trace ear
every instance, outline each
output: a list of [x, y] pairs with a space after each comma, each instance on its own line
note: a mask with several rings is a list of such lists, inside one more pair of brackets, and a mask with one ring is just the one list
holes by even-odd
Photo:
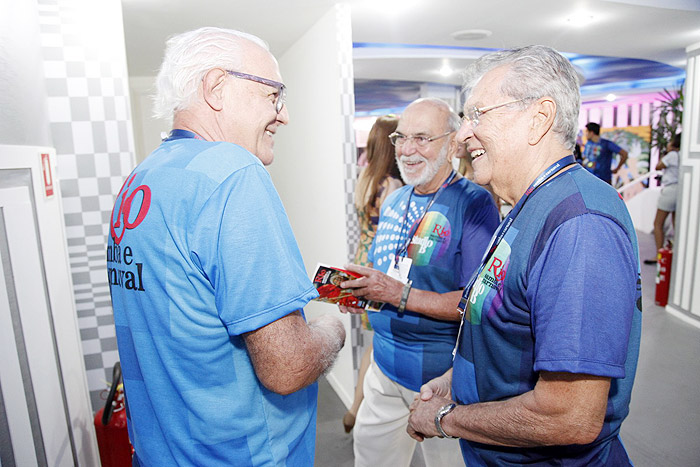
[[533, 146], [539, 143], [542, 139], [550, 130], [554, 123], [556, 112], [556, 105], [552, 98], [548, 96], [544, 96], [536, 101], [533, 107], [535, 109], [531, 121], [528, 137], [528, 143]]
[[219, 68], [215, 68], [208, 71], [205, 75], [202, 81], [202, 90], [203, 98], [210, 108], [216, 111], [222, 110], [224, 101], [224, 84], [227, 76], [225, 70]]

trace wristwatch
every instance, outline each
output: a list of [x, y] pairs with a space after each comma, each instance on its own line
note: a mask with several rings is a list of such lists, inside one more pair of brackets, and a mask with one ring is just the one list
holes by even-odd
[[456, 405], [455, 403], [450, 403], [440, 408], [437, 413], [435, 417], [435, 425], [437, 430], [440, 435], [440, 437], [445, 438], [458, 439], [458, 437], [452, 436], [447, 435], [443, 429], [441, 425], [441, 421], [443, 417], [451, 412], [455, 409]]

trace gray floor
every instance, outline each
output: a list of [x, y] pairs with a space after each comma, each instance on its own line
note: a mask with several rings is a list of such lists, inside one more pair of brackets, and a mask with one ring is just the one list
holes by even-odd
[[[700, 329], [685, 323], [654, 304], [656, 266], [642, 265], [643, 296], [643, 324], [640, 356], [630, 413], [622, 428], [622, 439], [636, 467], [693, 467], [700, 466]], [[344, 433], [341, 420], [345, 407], [327, 382], [323, 378], [320, 385], [315, 466], [321, 467], [353, 467], [352, 436]], [[638, 233], [641, 259], [654, 257], [654, 243], [651, 235]], [[424, 463], [417, 449], [411, 467], [422, 467]]]

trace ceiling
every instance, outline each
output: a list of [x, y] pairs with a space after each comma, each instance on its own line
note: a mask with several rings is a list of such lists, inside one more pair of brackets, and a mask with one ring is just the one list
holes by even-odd
[[[700, 0], [361, 0], [348, 0], [351, 6], [357, 103], [358, 110], [380, 98], [384, 92], [415, 89], [424, 82], [461, 85], [459, 71], [476, 58], [490, 50], [533, 44], [549, 45], [566, 54], [583, 77], [582, 94], [590, 96], [656, 90], [674, 86], [684, 75], [686, 47], [700, 41]], [[238, 29], [258, 35], [269, 43], [273, 54], [281, 55], [311, 26], [333, 6], [335, 0], [259, 0], [254, 2], [235, 0], [122, 0], [129, 76], [151, 76], [155, 74], [162, 58], [164, 41], [173, 34], [203, 26], [217, 26]], [[453, 38], [451, 33], [473, 29], [490, 31], [490, 36], [481, 39], [464, 41]], [[441, 75], [438, 70], [446, 65], [456, 71], [448, 76]], [[376, 106], [392, 107], [391, 99]]]

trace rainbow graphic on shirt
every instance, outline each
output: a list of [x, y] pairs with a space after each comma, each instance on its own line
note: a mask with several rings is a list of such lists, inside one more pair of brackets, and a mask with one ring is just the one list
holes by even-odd
[[422, 266], [427, 265], [443, 256], [448, 249], [452, 235], [452, 231], [450, 223], [446, 216], [439, 212], [435, 211], [430, 211], [425, 216], [418, 227], [411, 240], [408, 250], [408, 256], [413, 259], [413, 264]]
[[517, 235], [518, 230], [511, 227], [493, 253], [488, 259], [486, 264], [477, 278], [471, 290], [465, 316], [472, 325], [480, 325], [484, 313], [491, 314], [495, 313], [503, 304], [503, 286], [510, 261], [511, 245]]

